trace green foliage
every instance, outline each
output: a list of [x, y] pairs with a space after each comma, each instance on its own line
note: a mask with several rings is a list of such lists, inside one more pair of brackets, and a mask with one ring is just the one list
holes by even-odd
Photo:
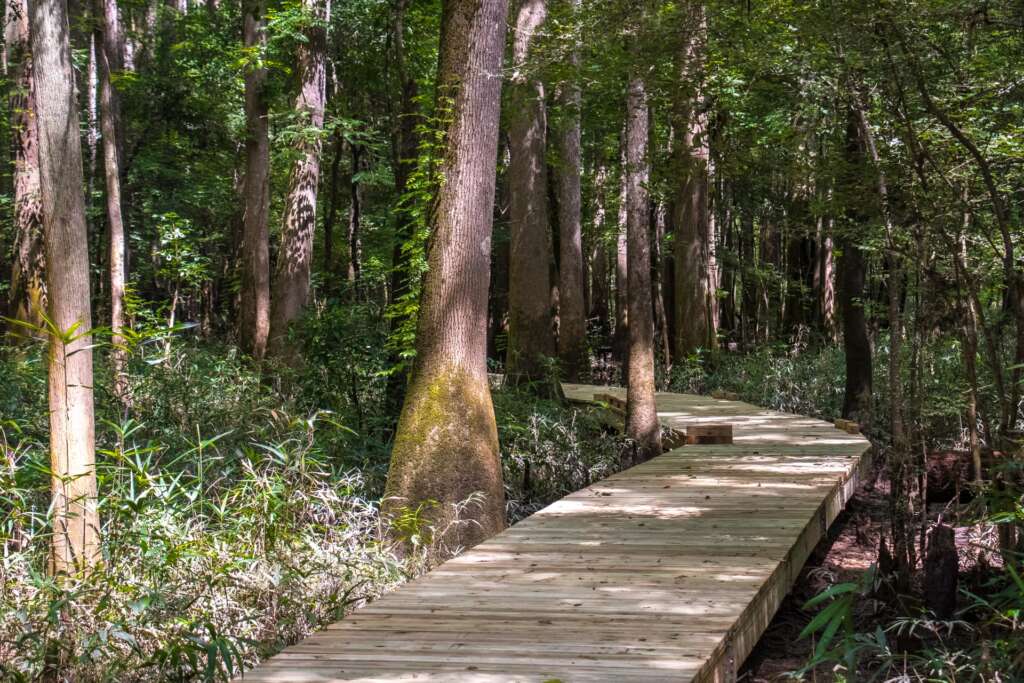
[[3, 554], [0, 582], [0, 675], [17, 680], [34, 680], [55, 654], [64, 662], [62, 674], [77, 680], [116, 681], [149, 680], [224, 680], [265, 656], [402, 580], [407, 570], [381, 541], [378, 509], [364, 497], [365, 486], [358, 475], [340, 470], [317, 449], [318, 419], [297, 420], [276, 416], [291, 425], [292, 433], [279, 441], [228, 446], [225, 437], [197, 438], [191, 447], [177, 451], [141, 438], [148, 429], [142, 423], [110, 424], [102, 431], [114, 446], [99, 450], [103, 563], [92, 573], [55, 583], [40, 570], [48, 545], [45, 450], [25, 441], [12, 452], [5, 477], [16, 478], [15, 495], [5, 495], [0, 504]]
[[503, 463], [509, 520], [516, 521], [553, 502], [617, 471], [624, 442], [621, 438], [609, 435], [593, 411], [568, 407], [558, 402], [536, 398], [535, 393], [501, 389], [493, 392]]

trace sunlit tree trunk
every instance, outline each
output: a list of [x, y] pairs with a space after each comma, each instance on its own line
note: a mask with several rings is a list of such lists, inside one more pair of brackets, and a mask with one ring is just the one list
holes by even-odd
[[12, 328], [12, 333], [17, 337], [36, 336], [30, 328], [41, 329], [47, 305], [43, 235], [43, 218], [40, 192], [38, 132], [35, 114], [35, 89], [33, 83], [33, 62], [30, 43], [28, 10], [26, 0], [12, 0], [7, 9], [5, 40], [12, 87], [9, 102], [13, 160], [15, 242], [11, 278], [10, 317], [28, 326]]
[[93, 383], [89, 268], [81, 142], [65, 0], [35, 0], [30, 3], [31, 30], [39, 146], [40, 175], [50, 319], [56, 328], [50, 336], [49, 364], [50, 454], [51, 458], [53, 535], [50, 570], [57, 575], [91, 567], [99, 558], [100, 520], [97, 505], [97, 483], [95, 465]]
[[97, 31], [96, 52], [99, 69], [99, 103], [106, 190], [108, 240], [108, 266], [111, 308], [111, 357], [115, 381], [114, 388], [116, 396], [124, 403], [128, 403], [129, 393], [127, 374], [127, 354], [124, 346], [126, 266], [126, 235], [123, 214], [121, 183], [123, 149], [119, 94], [113, 80], [123, 69], [123, 41], [117, 0], [96, 0], [96, 13], [102, 20]]
[[[555, 144], [558, 154], [556, 170], [556, 184], [558, 196], [559, 244], [559, 319], [558, 352], [563, 377], [570, 382], [578, 381], [587, 365], [586, 312], [584, 294], [584, 266], [581, 209], [581, 126], [580, 122], [581, 92], [573, 74], [572, 80], [561, 84], [558, 100], [564, 118], [555, 125]], [[574, 49], [571, 60], [573, 67], [578, 65], [578, 54]], [[578, 10], [580, 0], [572, 0], [573, 7]]]
[[[506, 30], [507, 0], [444, 0], [438, 73], [438, 111], [444, 112], [442, 135], [447, 151], [436, 170], [444, 181], [436, 191], [427, 259], [429, 268], [423, 283], [416, 344], [417, 354], [395, 439], [386, 490], [387, 508], [393, 512], [406, 506], [428, 505], [427, 513], [448, 532], [445, 541], [469, 547], [501, 530], [505, 526], [504, 493], [497, 432], [486, 368], [487, 295], [495, 187], [502, 61]], [[482, 500], [462, 513], [473, 522], [450, 528], [445, 525], [455, 505], [475, 494], [482, 494]], [[431, 507], [427, 501], [436, 501], [440, 507]]]
[[297, 156], [292, 166], [271, 305], [270, 352], [279, 356], [286, 349], [288, 328], [300, 315], [308, 300], [315, 232], [322, 146], [321, 133], [324, 122], [326, 72], [325, 68], [326, 34], [326, 21], [329, 14], [329, 0], [303, 0], [303, 8], [307, 15], [306, 41], [299, 43], [297, 58], [301, 84], [294, 108], [305, 131], [296, 142]]
[[635, 461], [642, 462], [661, 454], [661, 433], [655, 402], [655, 374], [654, 329], [651, 278], [651, 259], [649, 198], [647, 188], [649, 173], [647, 149], [649, 136], [648, 127], [649, 116], [645, 83], [638, 74], [632, 74], [628, 86], [626, 136], [626, 176], [628, 279], [628, 321], [629, 338], [626, 433], [636, 446]]
[[[270, 327], [270, 276], [268, 235], [269, 207], [269, 171], [270, 157], [268, 107], [265, 90], [267, 75], [266, 69], [256, 64], [254, 55], [245, 70], [246, 166], [244, 181], [244, 207], [239, 336], [241, 348], [259, 361], [265, 355]], [[246, 0], [243, 4], [243, 42], [246, 49], [257, 52], [265, 47], [264, 19], [265, 7], [262, 0]]]
[[556, 355], [550, 294], [552, 251], [548, 210], [548, 182], [547, 178], [545, 94], [542, 82], [531, 71], [534, 67], [529, 63], [535, 37], [547, 17], [546, 0], [519, 0], [516, 10], [512, 73], [508, 87], [509, 117], [508, 132], [510, 159], [509, 169], [511, 228], [509, 297], [509, 335], [506, 377], [511, 384], [530, 383], [543, 392], [547, 390], [545, 359]]

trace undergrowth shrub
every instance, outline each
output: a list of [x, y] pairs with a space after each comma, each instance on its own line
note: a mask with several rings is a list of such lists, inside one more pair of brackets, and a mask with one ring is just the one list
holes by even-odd
[[0, 566], [0, 680], [37, 680], [47, 669], [51, 680], [111, 681], [221, 679], [342, 616], [346, 610], [394, 586], [416, 570], [421, 557], [407, 554], [401, 560], [384, 538], [382, 520], [358, 473], [336, 469], [316, 448], [315, 418], [284, 441], [224, 449], [214, 437], [172, 454], [153, 442], [136, 440], [143, 431], [140, 424], [111, 427], [117, 447], [99, 452], [103, 562], [88, 576], [55, 581], [44, 573], [48, 544], [46, 454], [40, 443], [9, 448], [4, 484], [14, 481], [18, 495], [0, 498], [0, 538], [4, 554]]
[[557, 500], [617, 471], [624, 442], [622, 438], [610, 435], [592, 410], [566, 406], [550, 400], [538, 399], [526, 393], [509, 389], [500, 389], [493, 392], [502, 456], [509, 522], [514, 522]]

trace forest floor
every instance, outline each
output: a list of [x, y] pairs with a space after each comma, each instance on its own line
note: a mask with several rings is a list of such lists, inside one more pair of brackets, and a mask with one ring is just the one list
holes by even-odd
[[871, 476], [863, 482], [833, 525], [828, 535], [820, 541], [801, 572], [791, 592], [783, 602], [768, 628], [743, 666], [739, 680], [748, 683], [770, 683], [790, 679], [788, 674], [801, 668], [811, 658], [813, 643], [810, 638], [800, 638], [800, 633], [815, 614], [801, 609], [806, 602], [832, 585], [847, 581], [854, 581], [877, 560], [881, 535], [886, 529], [888, 513], [888, 483], [881, 475], [881, 467], [877, 462]]
[[[885, 466], [879, 458], [870, 477], [861, 485], [833, 525], [828, 535], [820, 541], [801, 572], [794, 586], [741, 670], [738, 680], [744, 683], [772, 683], [793, 680], [792, 673], [799, 670], [812, 658], [814, 639], [800, 637], [801, 632], [816, 614], [817, 609], [807, 611], [802, 608], [812, 598], [838, 583], [855, 582], [878, 560], [882, 538], [891, 539], [890, 484], [885, 475]], [[953, 524], [959, 561], [960, 586], [978, 591], [992, 567], [1002, 564], [997, 553], [978, 552], [979, 547], [995, 548], [992, 528], [986, 525], [960, 524], [952, 520], [951, 503], [929, 504], [929, 523], [945, 522]], [[890, 626], [896, 613], [883, 601], [869, 600], [858, 610], [858, 628], [861, 632]], [[841, 678], [825, 667], [819, 667], [809, 680], [820, 682], [851, 679]], [[989, 565], [983, 567], [982, 556]]]

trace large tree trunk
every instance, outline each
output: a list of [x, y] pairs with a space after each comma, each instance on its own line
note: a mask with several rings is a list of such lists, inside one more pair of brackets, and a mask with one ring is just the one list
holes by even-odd
[[852, 233], [868, 222], [868, 218], [859, 207], [852, 204], [860, 191], [852, 184], [861, 177], [858, 169], [863, 170], [865, 159], [864, 149], [859, 132], [859, 121], [857, 111], [851, 107], [848, 112], [845, 152], [851, 186], [847, 188], [849, 205], [846, 210], [849, 225], [839, 234], [839, 244], [842, 256], [839, 261], [839, 281], [838, 294], [842, 320], [846, 371], [845, 394], [842, 416], [849, 419], [862, 420], [870, 417], [872, 394], [872, 357], [863, 302], [866, 268], [864, 254]]
[[40, 191], [38, 133], [35, 111], [35, 89], [33, 83], [33, 62], [30, 44], [28, 11], [26, 0], [14, 0], [7, 6], [6, 29], [7, 62], [11, 65], [11, 79], [13, 86], [9, 102], [10, 108], [13, 150], [14, 212], [15, 244], [11, 278], [10, 317], [29, 327], [17, 327], [11, 330], [16, 337], [36, 336], [31, 327], [43, 335], [44, 315], [47, 305], [43, 235], [43, 218]]
[[283, 353], [286, 347], [288, 328], [300, 315], [308, 300], [315, 231], [322, 145], [321, 136], [324, 120], [326, 73], [325, 65], [326, 37], [326, 21], [329, 14], [329, 0], [302, 0], [309, 23], [305, 31], [306, 41], [299, 43], [297, 58], [301, 82], [300, 91], [295, 102], [295, 110], [307, 131], [296, 142], [297, 157], [292, 166], [274, 285], [270, 324], [270, 352], [276, 355]]
[[637, 73], [630, 78], [627, 97], [626, 158], [628, 283], [628, 320], [629, 340], [626, 432], [636, 447], [634, 462], [642, 462], [661, 454], [661, 432], [655, 402], [655, 362], [651, 275], [650, 213], [647, 186], [649, 175], [647, 152], [649, 116], [645, 83]]
[[706, 25], [703, 4], [697, 0], [689, 0], [684, 15], [682, 41], [677, 68], [681, 81], [674, 112], [674, 124], [676, 131], [675, 165], [682, 179], [675, 202], [675, 240], [674, 247], [675, 281], [676, 358], [684, 359], [699, 349], [715, 348], [717, 333], [714, 316], [715, 277], [713, 272], [714, 228], [709, 208], [710, 160], [707, 116], [703, 91], [706, 37]]
[[108, 264], [111, 306], [111, 357], [114, 376], [114, 392], [122, 403], [128, 403], [127, 354], [124, 344], [123, 330], [125, 323], [124, 301], [126, 284], [126, 239], [121, 188], [123, 149], [119, 94], [113, 84], [113, 77], [123, 70], [123, 42], [117, 0], [96, 0], [95, 12], [103, 17], [101, 25], [97, 30], [96, 51], [99, 65], [100, 115], [104, 164], [108, 227]]
[[[270, 295], [269, 234], [269, 174], [270, 154], [268, 108], [265, 90], [267, 70], [250, 62], [245, 71], [246, 167], [244, 179], [244, 208], [239, 336], [240, 347], [258, 361], [265, 355], [270, 328]], [[263, 0], [245, 0], [243, 7], [243, 41], [246, 49], [261, 50], [266, 40], [264, 29], [265, 6]]]
[[[390, 511], [436, 500], [428, 514], [447, 532], [443, 540], [452, 545], [472, 546], [504, 528], [504, 494], [498, 439], [486, 368], [487, 293], [495, 185], [500, 103], [500, 80], [506, 28], [507, 0], [444, 0], [438, 74], [438, 103], [445, 103], [444, 139], [447, 151], [436, 170], [444, 181], [437, 189], [432, 216], [432, 234], [418, 320], [417, 353], [393, 449], [386, 491]], [[447, 527], [455, 505], [475, 494], [483, 494], [480, 502], [462, 513], [469, 523]]]
[[40, 182], [44, 227], [50, 319], [57, 329], [51, 334], [49, 354], [49, 393], [53, 531], [50, 569], [57, 575], [88, 568], [99, 559], [99, 522], [94, 436], [93, 375], [89, 271], [81, 142], [65, 0], [35, 0], [30, 4], [40, 168]]
[[550, 296], [552, 251], [549, 221], [547, 167], [545, 159], [546, 137], [545, 97], [543, 84], [535, 74], [530, 73], [529, 59], [536, 34], [546, 19], [546, 0], [520, 0], [517, 9], [513, 53], [514, 64], [509, 89], [509, 119], [508, 130], [510, 161], [509, 169], [511, 230], [509, 299], [509, 335], [506, 377], [511, 384], [529, 383], [544, 394], [548, 391], [545, 358], [553, 358], [556, 354]]
[[[574, 74], [573, 79], [562, 84], [558, 98], [565, 118], [555, 127], [555, 142], [558, 154], [558, 164], [556, 168], [556, 184], [558, 195], [559, 248], [559, 321], [558, 352], [563, 377], [570, 382], [578, 381], [588, 365], [586, 330], [586, 307], [584, 297], [584, 267], [581, 213], [581, 130], [580, 121], [581, 93]], [[578, 55], [574, 50], [571, 61], [574, 67], [578, 65]], [[574, 7], [578, 10], [580, 0], [572, 0]]]

